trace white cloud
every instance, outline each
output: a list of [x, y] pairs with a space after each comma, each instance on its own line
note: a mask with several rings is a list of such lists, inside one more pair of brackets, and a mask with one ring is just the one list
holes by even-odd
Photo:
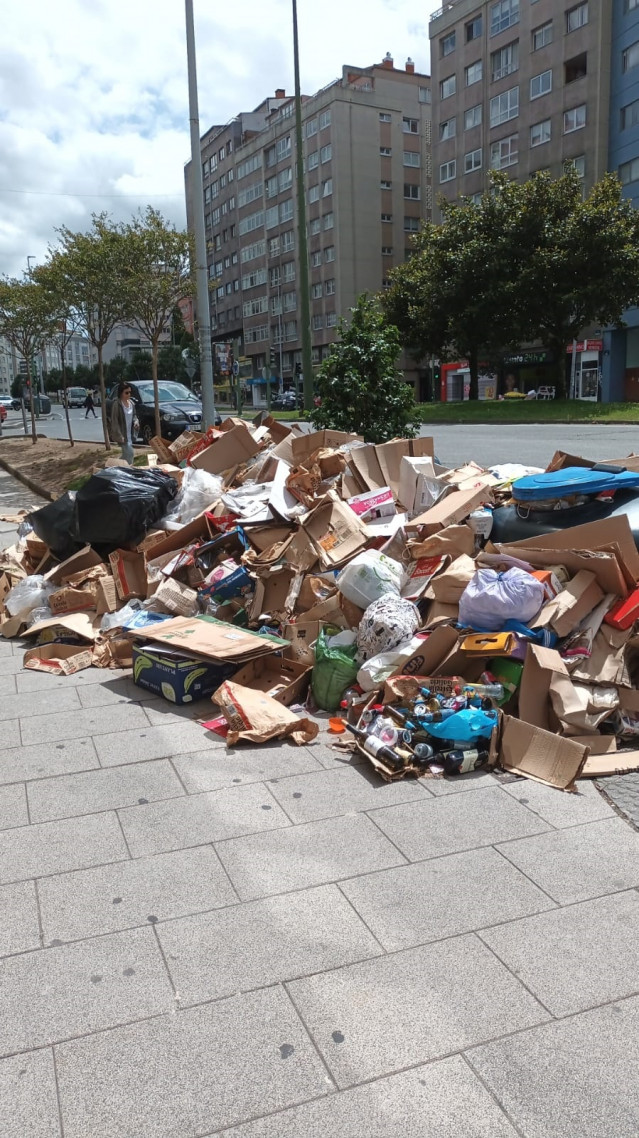
[[[58, 225], [83, 228], [94, 211], [106, 210], [123, 219], [150, 201], [177, 224], [184, 224], [183, 167], [189, 156], [188, 110], [183, 3], [177, 0], [40, 0], [5, 6], [0, 53], [0, 272], [21, 273], [30, 254], [42, 259]], [[241, 110], [250, 110], [277, 87], [293, 90], [291, 0], [246, 0], [239, 6], [212, 0], [195, 0], [201, 130], [229, 120]], [[323, 0], [322, 4], [298, 0], [303, 91], [310, 94], [340, 75], [343, 63], [361, 66], [380, 61], [388, 50], [400, 66], [410, 54], [419, 71], [428, 71], [427, 16], [438, 4], [430, 0], [417, 21], [414, 0]]]

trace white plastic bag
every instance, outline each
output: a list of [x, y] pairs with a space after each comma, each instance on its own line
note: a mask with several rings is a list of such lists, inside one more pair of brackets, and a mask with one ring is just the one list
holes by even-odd
[[371, 691], [382, 686], [390, 676], [403, 671], [403, 666], [424, 643], [423, 638], [413, 637], [387, 652], [381, 653], [367, 660], [361, 667], [357, 675], [357, 681], [364, 692]]
[[357, 639], [359, 656], [364, 661], [390, 651], [411, 638], [419, 626], [420, 620], [418, 611], [414, 604], [392, 593], [388, 593], [368, 606], [360, 623]]
[[219, 477], [211, 474], [204, 470], [187, 466], [180, 490], [170, 509], [161, 523], [164, 527], [170, 529], [179, 528], [187, 524], [203, 511], [214, 504], [219, 498], [221, 493], [222, 481]]
[[43, 575], [32, 575], [20, 581], [10, 590], [5, 599], [5, 605], [7, 610], [12, 617], [20, 616], [26, 619], [27, 615], [35, 608], [48, 607], [48, 597], [57, 590], [58, 586], [47, 583]]
[[459, 624], [481, 631], [500, 631], [506, 621], [511, 619], [527, 624], [537, 616], [544, 602], [545, 596], [544, 587], [540, 581], [524, 570], [513, 568], [500, 573], [488, 568], [480, 568], [475, 574], [461, 596], [459, 607]]
[[400, 563], [376, 550], [365, 551], [353, 558], [351, 562], [343, 568], [336, 578], [336, 586], [345, 598], [365, 610], [370, 604], [389, 593], [398, 597], [404, 582], [405, 576], [403, 568]]

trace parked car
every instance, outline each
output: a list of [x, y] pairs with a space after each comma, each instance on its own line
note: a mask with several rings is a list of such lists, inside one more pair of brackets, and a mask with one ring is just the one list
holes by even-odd
[[275, 410], [290, 411], [298, 409], [303, 409], [303, 397], [298, 395], [293, 391], [287, 391], [282, 394], [274, 398], [271, 402], [271, 408]]
[[14, 402], [17, 402], [19, 408], [19, 401], [15, 401], [11, 396], [0, 396], [0, 407], [7, 411], [14, 409]]
[[79, 408], [83, 407], [88, 393], [88, 389], [84, 387], [75, 386], [67, 388], [67, 404], [69, 408]]
[[[158, 385], [159, 391], [161, 428], [162, 437], [171, 440], [176, 438], [187, 429], [199, 430], [202, 424], [202, 402], [184, 385], [177, 382], [160, 380]], [[147, 445], [155, 434], [155, 411], [153, 385], [152, 380], [129, 384], [136, 409], [136, 414], [140, 425], [139, 434]], [[110, 391], [107, 396], [107, 415], [110, 422], [111, 409], [114, 401], [117, 397], [117, 384]], [[216, 427], [222, 423], [221, 417], [217, 413], [215, 421]]]

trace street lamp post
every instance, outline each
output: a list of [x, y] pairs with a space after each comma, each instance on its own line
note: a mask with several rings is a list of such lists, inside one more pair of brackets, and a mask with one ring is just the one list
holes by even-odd
[[204, 211], [203, 178], [201, 155], [194, 26], [193, 0], [185, 0], [187, 61], [189, 98], [189, 112], [191, 143], [191, 172], [192, 212], [195, 232], [197, 312], [200, 354], [200, 369], [204, 426], [208, 428], [215, 423], [215, 399], [212, 360], [210, 312], [207, 265]]
[[311, 339], [310, 316], [309, 274], [304, 171], [299, 51], [297, 11], [297, 0], [292, 0], [295, 84], [296, 148], [296, 170], [298, 213], [298, 230], [301, 300], [300, 304], [304, 406], [305, 411], [311, 411], [313, 407], [312, 343]]

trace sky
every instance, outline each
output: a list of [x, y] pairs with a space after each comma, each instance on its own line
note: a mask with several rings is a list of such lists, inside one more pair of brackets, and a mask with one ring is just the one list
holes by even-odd
[[[21, 275], [30, 256], [42, 261], [59, 225], [80, 231], [88, 227], [92, 212], [106, 211], [123, 221], [150, 202], [178, 227], [185, 223], [183, 168], [190, 155], [183, 1], [177, 0], [22, 0], [3, 6], [0, 48], [0, 274]], [[242, 110], [250, 110], [279, 86], [293, 92], [291, 0], [243, 0], [235, 4], [213, 0], [194, 0], [201, 134], [213, 123], [225, 123]], [[401, 68], [409, 55], [420, 72], [429, 71], [428, 20], [438, 0], [323, 0], [298, 0], [302, 91], [310, 95], [339, 76], [344, 63], [363, 66], [379, 62], [388, 50]]]

